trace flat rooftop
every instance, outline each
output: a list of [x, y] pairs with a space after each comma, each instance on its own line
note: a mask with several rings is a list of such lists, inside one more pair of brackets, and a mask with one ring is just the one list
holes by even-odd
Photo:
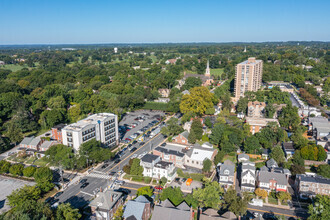
[[74, 130], [78, 131], [82, 129], [88, 125], [93, 124], [98, 124], [98, 121], [103, 121], [108, 118], [111, 117], [115, 117], [116, 115], [112, 113], [98, 113], [88, 116], [88, 117], [77, 122], [66, 126], [64, 129], [67, 130]]

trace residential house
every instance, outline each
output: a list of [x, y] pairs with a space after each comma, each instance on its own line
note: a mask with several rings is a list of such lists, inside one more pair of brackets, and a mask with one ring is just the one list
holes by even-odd
[[278, 167], [278, 165], [276, 161], [272, 158], [270, 159], [266, 162], [266, 166], [269, 168], [273, 168]]
[[166, 65], [171, 64], [175, 64], [177, 60], [178, 59], [169, 59], [165, 61], [165, 64], [168, 64]]
[[150, 154], [147, 154], [141, 158], [140, 164], [143, 168], [143, 176], [145, 176], [153, 178], [160, 179], [164, 176], [170, 183], [175, 178], [176, 174], [176, 169], [173, 163], [164, 161], [161, 161], [159, 156]]
[[151, 202], [144, 196], [141, 195], [136, 198], [136, 199], [128, 201], [126, 204], [123, 215], [124, 220], [128, 219], [145, 220], [149, 220], [149, 219], [151, 215]]
[[162, 147], [160, 146], [156, 147], [153, 151], [153, 154], [158, 156], [164, 161], [171, 162], [177, 167], [183, 168], [184, 166], [184, 159], [185, 155], [182, 151], [170, 149], [168, 147], [169, 144], [167, 144], [166, 147]]
[[123, 193], [111, 190], [105, 190], [107, 191], [97, 193], [97, 194], [95, 199], [91, 201], [90, 205], [92, 213], [92, 216], [99, 220], [109, 220], [113, 218], [114, 214], [115, 213], [119, 206], [123, 204], [125, 200], [125, 197]]
[[193, 220], [194, 218], [194, 213], [191, 207], [190, 208], [184, 200], [180, 205], [176, 206], [175, 207], [171, 201], [167, 199], [160, 204], [155, 206], [154, 209], [151, 219], [152, 220], [167, 220], [171, 219], [180, 220]]
[[264, 117], [264, 112], [266, 107], [266, 103], [265, 102], [251, 101], [248, 104], [248, 117], [252, 117], [259, 118]]
[[264, 189], [268, 192], [275, 190], [276, 192], [283, 191], [287, 191], [288, 180], [286, 175], [284, 173], [280, 173], [272, 171], [261, 170], [258, 172], [257, 181], [257, 186], [260, 188]]
[[246, 161], [247, 162], [243, 162], [241, 166], [241, 173], [240, 177], [241, 181], [241, 190], [244, 191], [254, 192], [255, 188], [256, 178], [256, 169], [255, 164], [254, 162]]
[[270, 149], [263, 149], [262, 152], [262, 158], [266, 160], [268, 160], [269, 155], [270, 153]]
[[217, 153], [217, 150], [213, 148], [213, 146], [210, 147], [209, 145], [205, 144], [202, 145], [202, 146], [196, 143], [187, 151], [185, 159], [185, 166], [194, 167], [200, 169], [202, 169], [204, 160], [208, 159], [212, 161]]
[[293, 142], [283, 142], [282, 145], [283, 150], [286, 157], [286, 159], [288, 159], [292, 157], [295, 151], [294, 147]]
[[279, 125], [279, 123], [277, 119], [263, 118], [246, 117], [246, 124], [247, 122], [250, 126], [250, 132], [253, 134], [257, 133], [263, 128], [267, 126], [267, 124], [273, 122]]
[[219, 214], [217, 210], [211, 208], [207, 208], [206, 210], [200, 212], [199, 220], [219, 220], [221, 219]]
[[164, 177], [166, 178], [168, 182], [172, 182], [176, 176], [176, 170], [177, 170], [173, 163], [164, 161], [159, 161], [154, 165], [153, 170], [152, 176], [149, 177], [160, 179]]
[[140, 165], [144, 168], [143, 171], [143, 176], [148, 176], [152, 177], [153, 175], [153, 168], [156, 163], [160, 161], [160, 157], [156, 155], [148, 154], [146, 154], [146, 155], [142, 157], [140, 161]]
[[226, 189], [233, 185], [235, 177], [235, 164], [229, 160], [225, 160], [224, 163], [217, 167], [219, 183], [221, 185]]
[[314, 122], [313, 125], [313, 135], [316, 139], [320, 139], [329, 135], [330, 133], [330, 122], [328, 121], [326, 122]]
[[239, 164], [240, 162], [244, 162], [249, 161], [250, 158], [249, 155], [248, 155], [244, 153], [240, 154], [238, 156], [238, 160]]
[[189, 133], [191, 128], [192, 122], [193, 121], [188, 121], [190, 122], [185, 122], [184, 126], [183, 124], [183, 129]]
[[187, 144], [189, 144], [188, 141], [189, 132], [187, 131], [185, 131], [183, 132], [178, 135], [173, 137], [172, 142], [179, 144], [189, 145]]
[[300, 174], [296, 176], [295, 184], [297, 192], [302, 198], [306, 197], [310, 197], [314, 196], [318, 194], [322, 195], [326, 195], [330, 196], [330, 179], [319, 176], [311, 176], [304, 174]]
[[172, 90], [168, 89], [158, 89], [158, 91], [161, 97], [164, 98], [168, 98], [170, 94], [170, 91]]

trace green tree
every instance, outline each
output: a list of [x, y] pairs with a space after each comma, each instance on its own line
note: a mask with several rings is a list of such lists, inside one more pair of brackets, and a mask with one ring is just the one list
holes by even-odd
[[308, 210], [308, 212], [310, 215], [308, 219], [312, 220], [327, 219], [329, 218], [330, 214], [330, 197], [326, 195], [317, 195], [314, 201], [314, 204], [309, 205]]
[[226, 153], [223, 151], [218, 151], [217, 155], [214, 157], [214, 164], [216, 165], [220, 163], [223, 159]]
[[23, 138], [23, 136], [21, 128], [16, 126], [14, 123], [8, 123], [10, 124], [6, 124], [7, 130], [6, 129], [5, 135], [9, 138], [12, 143], [16, 143], [21, 141]]
[[9, 170], [9, 172], [13, 175], [17, 175], [21, 176], [23, 173], [24, 165], [22, 164], [15, 164], [11, 166]]
[[245, 98], [240, 98], [237, 103], [236, 111], [239, 112], [243, 112], [245, 115], [247, 110], [249, 100], [248, 99], [247, 97], [243, 97]]
[[250, 136], [249, 138], [248, 136], [244, 142], [244, 151], [248, 153], [252, 153], [257, 154], [255, 153], [260, 153], [261, 149], [261, 146], [259, 142], [258, 138], [257, 138], [254, 136]]
[[39, 199], [41, 195], [41, 191], [38, 187], [25, 185], [24, 187], [13, 191], [7, 198], [10, 206], [13, 207], [17, 207], [29, 200], [35, 200], [35, 201]]
[[124, 205], [120, 205], [114, 214], [114, 220], [122, 220], [123, 218], [124, 211], [123, 206]]
[[288, 192], [281, 192], [277, 193], [277, 198], [282, 202], [289, 200], [291, 200], [291, 194]]
[[325, 164], [323, 165], [319, 165], [317, 169], [317, 173], [322, 176], [326, 178], [330, 178], [330, 166], [329, 164]]
[[73, 220], [80, 219], [82, 215], [80, 214], [78, 209], [74, 209], [70, 204], [71, 203], [62, 203], [57, 207], [56, 214], [56, 219], [61, 220]]
[[0, 173], [8, 173], [11, 166], [11, 165], [12, 164], [7, 161], [4, 160], [0, 161]]
[[195, 144], [196, 143], [196, 139], [197, 139], [194, 131], [192, 130], [191, 130], [188, 136], [188, 142], [192, 144]]
[[179, 187], [168, 187], [164, 189], [163, 189], [161, 194], [160, 195], [160, 200], [162, 201], [166, 201], [164, 200], [168, 199], [176, 206], [178, 205], [184, 200], [182, 191], [181, 190]]
[[52, 184], [53, 177], [53, 173], [51, 169], [47, 167], [39, 167], [34, 174], [34, 178], [37, 183], [37, 185], [43, 192], [47, 192], [53, 188], [54, 186], [53, 182]]
[[203, 170], [202, 168], [203, 172], [210, 172], [212, 165], [212, 161], [208, 159], [205, 159], [203, 162]]
[[191, 126], [191, 131], [193, 131], [195, 133], [197, 141], [198, 139], [199, 141], [202, 137], [203, 133], [203, 127], [201, 122], [200, 119], [194, 119]]
[[168, 136], [177, 135], [181, 133], [182, 131], [183, 133], [183, 128], [180, 126], [177, 118], [176, 118], [173, 117], [169, 119], [166, 124], [166, 127], [164, 127], [161, 129], [161, 133]]
[[143, 168], [144, 167], [140, 166], [140, 159], [136, 158], [134, 158], [132, 162], [131, 168], [130, 170], [130, 174], [133, 175], [137, 175], [141, 176], [143, 172]]
[[213, 126], [212, 122], [211, 121], [210, 117], [206, 117], [204, 121], [204, 123], [208, 128], [212, 128]]
[[190, 94], [186, 94], [182, 96], [182, 97], [180, 105], [180, 110], [182, 113], [186, 113], [191, 112], [201, 115], [205, 113], [206, 109], [213, 107], [213, 102], [215, 101], [213, 93], [212, 93], [205, 87], [195, 87], [190, 90]]
[[213, 182], [206, 182], [205, 187], [203, 188], [199, 188], [193, 191], [193, 198], [197, 201], [198, 201], [200, 207], [211, 207], [218, 210], [221, 204], [220, 196], [224, 195], [223, 194], [223, 190], [216, 181]]
[[287, 105], [286, 107], [282, 108], [281, 114], [279, 115], [278, 119], [281, 126], [285, 128], [291, 130], [295, 130], [293, 129], [297, 128], [300, 123], [300, 118], [298, 114], [298, 110], [297, 107], [293, 107], [292, 105]]
[[270, 154], [270, 158], [272, 158], [279, 164], [283, 164], [285, 162], [285, 158], [284, 153], [281, 147], [282, 146], [277, 146], [273, 148]]
[[80, 118], [81, 114], [81, 105], [79, 104], [75, 104], [75, 105], [71, 107], [68, 111], [68, 117], [71, 122], [75, 122]]
[[227, 190], [227, 191], [224, 195], [225, 207], [227, 207], [229, 211], [233, 212], [236, 216], [242, 216], [246, 214], [248, 202], [251, 200], [251, 195], [245, 192], [243, 194], [243, 198], [237, 195], [237, 191], [231, 188]]
[[162, 177], [160, 180], [160, 184], [163, 185], [165, 185], [167, 182], [168, 181], [166, 177]]
[[194, 77], [189, 77], [185, 80], [185, 84], [183, 86], [183, 90], [190, 90], [192, 88], [201, 86], [202, 82], [200, 78]]
[[52, 109], [62, 109], [66, 107], [66, 102], [64, 98], [62, 97], [64, 96], [56, 96], [58, 97], [54, 97], [50, 98], [48, 102], [47, 101], [47, 106]]
[[148, 186], [144, 186], [146, 187], [140, 187], [137, 191], [136, 195], [137, 197], [141, 195], [146, 196], [152, 197], [151, 196], [153, 195], [153, 191], [152, 187]]
[[36, 167], [30, 166], [25, 168], [24, 167], [23, 174], [24, 176], [28, 177], [32, 177], [34, 174], [36, 170]]

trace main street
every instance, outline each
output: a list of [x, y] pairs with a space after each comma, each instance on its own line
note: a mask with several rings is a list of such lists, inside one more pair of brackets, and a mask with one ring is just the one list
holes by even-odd
[[295, 218], [300, 218], [307, 219], [308, 215], [308, 213], [303, 209], [295, 208], [294, 210], [288, 209], [283, 209], [270, 206], [266, 206], [264, 205], [263, 207], [248, 205], [248, 209], [251, 213], [255, 212], [260, 214], [269, 213], [273, 214], [277, 216], [281, 216], [280, 215], [284, 216], [288, 218], [292, 217]]
[[[129, 163], [130, 158], [134, 155], [139, 155], [143, 153], [147, 153], [156, 147], [165, 140], [164, 136], [162, 134], [158, 134], [153, 138], [149, 140], [140, 147], [138, 142], [132, 147], [137, 147], [137, 150], [133, 152], [127, 150], [125, 154], [121, 157], [121, 161], [117, 164], [113, 162], [103, 169], [100, 167], [85, 176], [81, 177], [81, 179], [85, 179], [88, 184], [84, 189], [81, 183], [73, 184], [63, 191], [63, 194], [57, 198], [59, 203], [70, 202], [74, 207], [79, 208], [85, 206], [94, 196], [99, 190], [103, 190], [113, 184], [115, 177], [109, 175], [109, 173], [118, 171], [122, 169], [125, 165]], [[144, 185], [142, 185], [125, 183], [122, 187], [130, 190], [131, 194], [135, 194], [137, 189]]]

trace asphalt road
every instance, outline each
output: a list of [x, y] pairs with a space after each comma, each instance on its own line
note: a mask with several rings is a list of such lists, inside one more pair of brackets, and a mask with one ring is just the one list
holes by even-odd
[[282, 209], [269, 206], [262, 206], [264, 207], [254, 206], [248, 205], [248, 210], [251, 212], [256, 212], [260, 214], [269, 213], [271, 213], [275, 215], [282, 215], [288, 218], [292, 217], [295, 218], [300, 218], [307, 219], [308, 215], [306, 211], [307, 210], [302, 210], [298, 209], [292, 210]]
[[[160, 134], [159, 134], [148, 141], [143, 145], [138, 147], [138, 149], [134, 152], [130, 152], [129, 150], [124, 154], [120, 163], [116, 164], [113, 163], [104, 169], [98, 169], [92, 172], [86, 176], [81, 179], [87, 179], [88, 184], [85, 188], [81, 188], [81, 183], [71, 185], [66, 189], [64, 190], [62, 195], [57, 198], [59, 203], [69, 202], [72, 206], [76, 208], [80, 208], [88, 204], [93, 197], [96, 190], [101, 188], [104, 189], [112, 184], [114, 180], [110, 180], [108, 173], [114, 171], [118, 171], [122, 169], [126, 165], [133, 154], [139, 154], [150, 151], [152, 145], [152, 149], [159, 145], [159, 144], [166, 139]], [[144, 185], [133, 184], [129, 183], [125, 183], [121, 188], [125, 188], [131, 190], [131, 195], [136, 194], [136, 190]], [[89, 176], [94, 175], [98, 177]]]
[[124, 167], [123, 166], [127, 165], [131, 157], [136, 154], [137, 156], [143, 153], [145, 153], [149, 152], [156, 147], [162, 142], [166, 139], [164, 137], [162, 134], [158, 134], [153, 138], [147, 141], [144, 145], [140, 146], [138, 145], [141, 143], [137, 143], [132, 147], [137, 147], [137, 150], [133, 152], [131, 152], [128, 149], [122, 157], [120, 162], [116, 164], [114, 163], [109, 163], [111, 164], [107, 167], [103, 169], [102, 168], [98, 168], [97, 171], [108, 173], [114, 171], [116, 172], [122, 169]]

